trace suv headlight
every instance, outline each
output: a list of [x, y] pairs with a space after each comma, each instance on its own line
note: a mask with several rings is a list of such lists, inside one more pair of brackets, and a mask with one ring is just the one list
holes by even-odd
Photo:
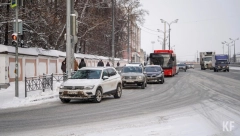
[[87, 85], [89, 86], [85, 86], [84, 89], [85, 90], [92, 90], [94, 87], [94, 85]]
[[144, 78], [141, 76], [136, 77], [139, 79], [140, 79]]

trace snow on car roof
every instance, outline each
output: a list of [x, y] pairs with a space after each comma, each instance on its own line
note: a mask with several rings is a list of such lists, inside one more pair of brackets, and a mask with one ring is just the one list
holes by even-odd
[[112, 67], [84, 67], [78, 70], [85, 69], [98, 70], [102, 70], [108, 68], [114, 68]]
[[151, 66], [156, 67], [160, 67], [160, 65], [147, 65], [144, 67], [153, 67]]

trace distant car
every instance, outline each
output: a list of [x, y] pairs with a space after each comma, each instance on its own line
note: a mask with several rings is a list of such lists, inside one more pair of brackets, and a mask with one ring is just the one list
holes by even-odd
[[143, 67], [139, 66], [124, 66], [121, 72], [122, 82], [122, 86], [124, 87], [128, 85], [134, 85], [141, 86], [142, 89], [146, 89], [144, 88], [147, 87], [147, 82], [145, 73], [143, 71]]
[[186, 64], [188, 65], [188, 69], [194, 69], [194, 65], [192, 64]]
[[187, 65], [183, 63], [177, 64], [178, 68], [179, 66], [179, 72], [181, 70], [186, 72], [187, 68]]
[[164, 83], [164, 72], [162, 68], [160, 67], [162, 66], [156, 65], [147, 65], [149, 66], [145, 66], [144, 72], [145, 71], [147, 75], [147, 82], [151, 82], [152, 81], [162, 84]]
[[68, 103], [73, 99], [88, 99], [92, 100], [97, 103], [100, 103], [103, 97], [106, 96], [113, 95], [115, 99], [116, 98], [120, 98], [122, 94], [122, 82], [121, 77], [114, 68], [110, 67], [96, 67], [92, 68], [88, 67], [84, 67], [75, 72], [75, 73], [72, 77], [61, 84], [59, 92], [59, 96], [60, 100], [64, 103]]

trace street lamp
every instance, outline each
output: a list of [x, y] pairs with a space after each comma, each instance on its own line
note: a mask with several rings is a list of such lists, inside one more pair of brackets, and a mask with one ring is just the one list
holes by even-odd
[[[164, 35], [163, 41], [162, 44], [162, 48], [164, 51], [165, 47], [166, 39], [165, 35], [166, 37], [166, 32], [163, 31], [159, 29], [157, 29], [157, 31], [163, 33]], [[158, 37], [160, 38], [159, 35]]]
[[223, 55], [224, 53], [224, 44], [226, 44], [226, 41], [224, 41], [223, 43], [222, 41], [223, 47]]
[[162, 23], [167, 23], [169, 26], [169, 51], [170, 49], [170, 29], [171, 31], [170, 27], [172, 23], [177, 23], [178, 21], [178, 19], [175, 20], [170, 23], [169, 23], [162, 19], [160, 19]]
[[236, 62], [236, 58], [235, 49], [235, 41], [238, 40], [239, 40], [239, 38], [235, 39], [236, 40], [229, 38], [234, 44], [234, 62]]
[[[226, 41], [223, 42], [227, 45], [225, 46], [228, 46], [228, 58], [230, 63], [231, 59], [231, 51], [230, 53], [231, 49], [230, 47], [233, 45], [229, 45], [231, 44], [226, 42]], [[230, 48], [230, 49], [229, 50], [229, 48]]]

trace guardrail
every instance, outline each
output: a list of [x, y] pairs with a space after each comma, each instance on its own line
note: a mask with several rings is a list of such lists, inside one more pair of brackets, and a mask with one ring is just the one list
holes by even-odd
[[25, 77], [25, 97], [27, 97], [27, 92], [32, 91], [39, 90], [43, 90], [44, 93], [45, 91], [45, 89], [49, 89], [53, 90], [53, 81], [57, 81], [58, 82], [67, 80], [67, 75], [65, 74], [53, 74], [49, 75], [43, 74], [43, 75], [36, 77]]
[[230, 63], [229, 66], [233, 66], [240, 67], [240, 63]]

